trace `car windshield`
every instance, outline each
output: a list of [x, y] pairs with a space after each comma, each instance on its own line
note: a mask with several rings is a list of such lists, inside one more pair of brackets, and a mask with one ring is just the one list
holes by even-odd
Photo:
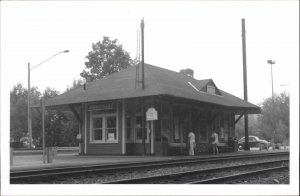
[[[257, 137], [255, 136], [248, 136], [249, 139], [248, 140], [249, 142], [253, 142], [261, 140]], [[241, 142], [245, 142], [245, 137], [243, 137], [238, 141]]]

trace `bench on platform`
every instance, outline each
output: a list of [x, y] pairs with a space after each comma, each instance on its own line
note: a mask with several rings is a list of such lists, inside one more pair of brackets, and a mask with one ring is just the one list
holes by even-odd
[[219, 152], [233, 152], [234, 150], [233, 146], [228, 146], [228, 145], [224, 143], [220, 143], [219, 142], [218, 147]]

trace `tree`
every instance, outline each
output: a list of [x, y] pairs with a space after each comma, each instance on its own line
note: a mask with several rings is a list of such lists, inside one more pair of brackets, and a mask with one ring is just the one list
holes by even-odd
[[[45, 144], [47, 147], [50, 146], [59, 146], [61, 143], [61, 137], [62, 131], [63, 129], [62, 124], [66, 119], [63, 113], [59, 111], [55, 110], [48, 109], [46, 110], [45, 119], [45, 140], [46, 138]], [[47, 87], [43, 94], [43, 99], [46, 100], [54, 97], [58, 95], [60, 93], [59, 92], [55, 90]]]
[[[77, 131], [79, 126], [74, 116], [71, 112], [66, 111], [52, 110], [48, 109], [45, 118], [46, 125], [45, 123], [46, 134], [45, 139], [46, 137], [46, 146], [73, 146], [78, 145], [78, 141], [76, 139]], [[53, 97], [58, 96], [59, 92], [53, 89], [49, 88], [47, 88], [43, 94], [44, 99], [46, 100]]]
[[261, 105], [262, 111], [262, 115], [258, 118], [260, 127], [267, 139], [272, 140], [274, 136], [274, 143], [278, 143], [287, 142], [288, 144], [289, 136], [289, 95], [286, 91], [278, 95], [276, 93], [274, 96], [274, 104], [272, 98], [269, 98], [263, 101]]
[[[18, 83], [18, 84], [14, 86], [12, 90], [10, 92], [10, 137], [13, 141], [19, 142], [21, 138], [28, 134], [28, 89], [26, 89], [21, 85], [23, 84]], [[38, 115], [38, 111], [35, 109], [31, 109], [32, 119], [32, 128], [33, 138], [35, 138], [39, 137], [40, 124], [40, 120], [35, 120]], [[41, 93], [37, 90], [37, 87], [33, 87], [32, 86], [30, 96], [31, 94], [31, 103], [34, 104], [38, 103], [40, 98]]]
[[124, 51], [123, 46], [119, 44], [117, 39], [111, 41], [110, 38], [104, 36], [102, 42], [97, 42], [96, 44], [92, 43], [92, 51], [90, 51], [86, 57], [89, 60], [85, 64], [86, 68], [79, 74], [88, 81], [92, 81], [98, 79], [100, 79], [108, 75], [126, 68], [133, 65], [133, 61], [132, 61], [128, 52]]
[[[46, 146], [73, 146], [78, 145], [78, 141], [76, 140], [76, 136], [78, 132], [78, 128], [79, 126], [73, 114], [70, 112], [51, 110], [47, 110], [45, 117], [46, 137]], [[24, 88], [19, 82], [16, 86], [14, 86], [10, 93], [10, 133], [11, 143], [12, 147], [17, 148], [22, 147], [22, 142], [21, 144], [20, 139], [26, 137], [28, 130], [28, 89]], [[34, 144], [38, 147], [42, 146], [42, 141], [41, 108], [35, 108], [31, 108], [32, 120], [32, 135]], [[40, 102], [41, 94], [36, 87], [31, 87], [31, 101], [32, 105], [39, 104]], [[59, 92], [53, 89], [47, 88], [43, 94], [45, 99], [51, 98], [56, 96]]]
[[[251, 135], [257, 136], [263, 138], [260, 131], [259, 132], [258, 125], [258, 115], [254, 114], [255, 115], [248, 115], [248, 134]], [[236, 123], [235, 128], [236, 135], [239, 139], [240, 138], [245, 136], [245, 134], [244, 117], [243, 117]]]
[[[272, 99], [273, 98], [266, 98], [263, 102], [259, 104], [261, 108], [262, 113], [259, 115], [249, 115], [249, 128], [248, 126], [249, 135], [254, 135], [272, 142], [274, 136], [274, 143], [289, 143], [289, 95], [286, 91], [278, 95], [276, 93], [274, 96], [274, 105]], [[239, 138], [244, 136], [244, 121], [242, 117], [236, 125], [236, 132]]]
[[64, 91], [67, 92], [78, 87], [82, 86], [84, 83], [85, 82], [81, 79], [74, 80], [76, 79], [74, 79], [71, 87], [66, 87], [68, 88]]
[[181, 69], [179, 72], [179, 73], [189, 76], [193, 78], [194, 76], [194, 71], [192, 69], [188, 68], [186, 69]]

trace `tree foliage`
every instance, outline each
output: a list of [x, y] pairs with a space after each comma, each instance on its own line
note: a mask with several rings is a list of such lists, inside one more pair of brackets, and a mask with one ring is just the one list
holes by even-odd
[[[65, 112], [53, 110], [47, 110], [45, 116], [46, 142], [46, 146], [76, 146], [78, 143], [76, 139], [77, 134], [79, 125], [74, 116], [71, 112]], [[21, 147], [19, 142], [21, 138], [26, 136], [28, 132], [28, 89], [24, 88], [22, 84], [18, 84], [14, 86], [10, 93], [10, 139], [15, 142], [13, 147]], [[31, 108], [32, 120], [32, 135], [35, 146], [42, 146], [42, 125], [41, 112], [40, 108]], [[31, 101], [32, 105], [39, 104], [41, 97], [41, 93], [34, 86], [31, 90]], [[53, 89], [47, 88], [43, 94], [43, 98], [48, 99], [56, 96], [59, 92]]]
[[86, 57], [88, 61], [85, 64], [86, 68], [79, 74], [88, 81], [92, 81], [98, 79], [100, 79], [108, 75], [126, 68], [134, 64], [130, 57], [129, 53], [124, 50], [122, 45], [118, 43], [118, 39], [110, 40], [110, 38], [104, 36], [102, 41], [97, 42], [92, 44], [92, 51], [90, 51]]
[[[23, 84], [18, 83], [10, 92], [10, 130], [11, 138], [18, 141], [28, 133], [28, 89], [26, 89], [21, 85]], [[32, 112], [32, 129], [33, 137], [38, 137], [38, 132], [40, 125], [40, 121], [35, 118], [40, 114], [37, 110], [34, 109], [30, 112]], [[32, 87], [31, 90], [31, 103], [34, 104], [39, 102], [39, 98], [41, 94], [37, 89], [36, 87]]]
[[[52, 110], [48, 109], [46, 114], [45, 121], [46, 137], [45, 135], [46, 141], [46, 146], [74, 146], [78, 144], [77, 140], [76, 139], [77, 132], [79, 126], [74, 116], [71, 112], [67, 111]], [[52, 98], [58, 95], [60, 93], [59, 92], [53, 89], [48, 88], [44, 91], [43, 96], [45, 100]]]
[[74, 80], [76, 79], [74, 79], [72, 84], [73, 85], [69, 87], [69, 85], [67, 88], [65, 92], [67, 92], [78, 87], [82, 86], [84, 83], [85, 82], [81, 79]]
[[285, 92], [279, 95], [275, 95], [274, 98], [274, 104], [271, 97], [263, 101], [261, 105], [262, 111], [262, 115], [259, 117], [258, 122], [260, 126], [260, 129], [263, 130], [266, 137], [271, 140], [272, 140], [274, 136], [274, 142], [277, 143], [285, 142], [290, 139], [289, 138], [289, 107], [290, 109], [289, 100], [289, 94]]
[[[274, 96], [274, 104], [271, 98], [267, 98], [260, 104], [262, 113], [259, 115], [249, 115], [248, 123], [248, 127], [249, 135], [254, 135], [266, 140], [271, 141], [274, 139], [274, 143], [289, 143], [289, 118], [290, 120], [289, 110], [290, 106], [289, 101], [289, 95], [286, 91], [278, 95], [276, 93]], [[244, 120], [242, 117], [236, 125], [236, 131], [239, 138], [244, 136]]]

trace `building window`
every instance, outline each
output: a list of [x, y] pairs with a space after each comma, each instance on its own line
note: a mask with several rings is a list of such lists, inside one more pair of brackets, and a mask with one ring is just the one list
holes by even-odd
[[127, 137], [126, 135], [127, 141], [131, 141], [132, 137], [132, 130], [131, 119], [132, 118], [128, 117], [126, 119], [126, 133]]
[[179, 125], [179, 121], [177, 117], [174, 117], [173, 124], [174, 128], [173, 126], [174, 133], [173, 134], [174, 138], [173, 141], [176, 142], [180, 142], [180, 136]]
[[200, 127], [199, 138], [199, 142], [202, 143], [206, 143], [208, 139], [207, 134], [208, 136], [207, 132], [208, 128], [207, 130], [207, 125], [206, 123], [208, 122], [204, 121], [200, 121]]
[[110, 116], [105, 118], [106, 120], [105, 127], [106, 137], [106, 141], [116, 141], [117, 137], [116, 124], [117, 124], [116, 121], [116, 116]]
[[142, 117], [140, 116], [136, 116], [136, 138], [137, 140], [141, 140], [143, 139], [142, 130]]
[[170, 122], [168, 118], [164, 118], [163, 120], [162, 118], [162, 126], [161, 124], [162, 128], [162, 140], [165, 141], [170, 141]]
[[[135, 142], [139, 142], [138, 143], [143, 141], [143, 137], [142, 120], [142, 116], [139, 115], [135, 117]], [[148, 129], [148, 124], [149, 123], [145, 122], [145, 142], [149, 142]]]
[[91, 142], [94, 143], [100, 142], [101, 143], [108, 142], [106, 143], [117, 142], [117, 118], [115, 114], [105, 114], [103, 115], [92, 115], [91, 120]]
[[216, 90], [215, 87], [208, 85], [207, 88], [207, 93], [212, 94], [216, 94]]
[[161, 107], [162, 113], [162, 115], [165, 116], [169, 116], [170, 112], [170, 108], [169, 104], [164, 103], [163, 105], [162, 103], [162, 109]]
[[92, 120], [92, 141], [103, 141], [103, 117], [93, 117]]

